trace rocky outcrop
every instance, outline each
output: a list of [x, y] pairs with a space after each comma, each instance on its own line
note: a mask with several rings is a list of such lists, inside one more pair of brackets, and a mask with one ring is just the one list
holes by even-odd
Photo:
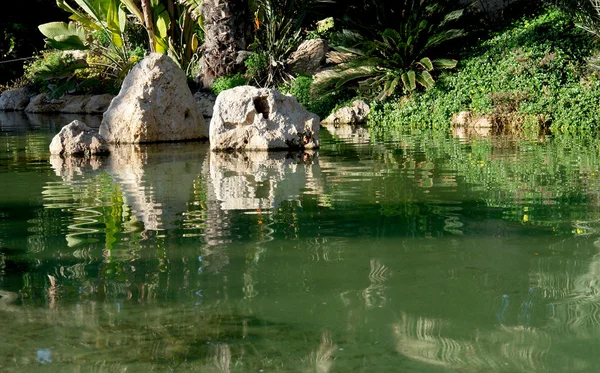
[[108, 94], [103, 94], [101, 95], [79, 95], [65, 96], [63, 99], [65, 103], [60, 112], [65, 113], [100, 114], [104, 113], [108, 108], [112, 99], [115, 96]]
[[212, 119], [210, 125], [210, 144], [212, 150], [257, 150], [280, 149], [310, 149], [319, 147], [319, 117], [303, 108], [294, 97], [285, 95], [275, 90], [257, 88], [249, 86], [240, 86], [221, 92], [217, 98]]
[[370, 108], [368, 104], [361, 100], [357, 100], [353, 102], [352, 106], [347, 107], [343, 107], [331, 114], [325, 119], [324, 118], [323, 123], [338, 124], [358, 124], [365, 123], [367, 119], [370, 112]]
[[82, 122], [75, 120], [62, 128], [60, 132], [54, 137], [50, 145], [50, 153], [53, 155], [76, 155], [89, 156], [99, 154], [108, 153], [109, 149], [104, 139], [98, 134]]
[[18, 111], [25, 110], [31, 99], [35, 95], [30, 88], [26, 87], [23, 87], [15, 89], [4, 91], [0, 96], [0, 110], [9, 111]]
[[67, 102], [64, 99], [52, 98], [46, 93], [41, 93], [33, 97], [32, 97], [29, 103], [25, 109], [26, 112], [35, 113], [54, 113], [61, 112]]
[[325, 62], [326, 56], [328, 49], [327, 41], [324, 39], [311, 39], [303, 42], [297, 48], [291, 55], [287, 63], [292, 73], [307, 75], [312, 75], [318, 71]]
[[177, 64], [168, 56], [158, 53], [152, 53], [135, 66], [126, 77], [119, 94], [112, 101], [108, 109], [104, 114], [99, 133], [110, 143], [144, 143], [170, 141], [181, 141], [208, 138], [208, 127], [202, 116], [198, 112], [193, 96], [187, 84], [187, 79], [185, 74]]
[[[87, 114], [101, 114], [106, 111], [113, 97], [111, 94], [91, 95], [65, 95], [59, 98], [52, 98], [46, 93], [41, 93], [27, 98], [26, 94], [23, 94], [19, 105], [12, 106], [8, 105], [4, 107], [1, 105], [2, 97], [12, 91], [6, 91], [0, 98], [0, 110], [24, 110], [29, 113], [64, 113]], [[11, 100], [11, 102], [16, 102], [9, 93], [6, 100]], [[22, 104], [27, 100], [27, 105]]]

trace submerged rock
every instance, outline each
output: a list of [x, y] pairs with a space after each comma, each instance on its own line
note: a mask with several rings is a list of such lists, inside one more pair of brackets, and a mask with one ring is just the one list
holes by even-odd
[[245, 86], [240, 86], [221, 92], [217, 98], [212, 119], [210, 125], [210, 142], [212, 150], [257, 150], [280, 149], [310, 149], [319, 147], [319, 117], [307, 111], [294, 97], [285, 95], [275, 90]]
[[35, 95], [30, 88], [26, 87], [23, 87], [15, 89], [4, 91], [0, 96], [0, 110], [11, 111], [18, 111], [25, 110], [31, 99]]
[[152, 53], [135, 66], [126, 77], [119, 94], [112, 101], [108, 109], [104, 114], [99, 133], [110, 143], [144, 143], [170, 141], [181, 141], [208, 138], [208, 126], [198, 111], [194, 98], [188, 86], [185, 74], [177, 64], [168, 56], [158, 53]]
[[106, 141], [100, 135], [90, 128], [85, 123], [76, 120], [63, 127], [59, 133], [54, 137], [50, 145], [50, 153], [54, 155], [80, 155], [87, 156], [108, 153], [109, 151]]
[[370, 112], [370, 108], [368, 104], [361, 100], [357, 100], [353, 102], [352, 106], [347, 107], [343, 107], [331, 114], [325, 119], [324, 118], [323, 123], [340, 124], [358, 124], [365, 123], [367, 119]]

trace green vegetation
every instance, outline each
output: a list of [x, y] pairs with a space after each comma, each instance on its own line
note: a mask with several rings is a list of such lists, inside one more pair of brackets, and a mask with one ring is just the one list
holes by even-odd
[[[576, 133], [594, 131], [598, 125], [600, 90], [600, 54], [595, 43], [600, 29], [599, 8], [591, 0], [555, 0], [547, 3], [537, 2], [528, 10], [514, 11], [506, 26], [493, 28], [503, 21], [487, 24], [469, 7], [458, 10], [456, 2], [424, 0], [418, 2], [375, 0], [364, 2], [351, 0], [345, 10], [323, 0], [283, 1], [266, 0], [218, 2], [159, 0], [70, 0], [57, 0], [57, 6], [70, 14], [70, 22], [51, 22], [40, 25], [39, 29], [46, 38], [47, 50], [27, 66], [25, 77], [29, 83], [56, 96], [69, 92], [101, 90], [115, 91], [130, 68], [149, 51], [167, 53], [179, 63], [191, 81], [195, 79], [215, 93], [244, 84], [275, 88], [294, 95], [306, 107], [324, 118], [334, 109], [356, 97], [370, 100], [373, 108], [369, 124], [373, 128], [449, 128], [454, 115], [467, 111], [474, 117], [485, 115], [496, 127], [534, 132], [549, 127], [554, 133]], [[296, 76], [290, 72], [290, 55], [302, 41], [318, 37], [327, 39], [332, 51], [327, 57], [327, 69], [310, 76]], [[209, 7], [213, 16], [226, 6], [236, 8], [236, 25], [223, 23], [222, 39], [207, 40], [202, 49], [198, 46], [204, 37], [203, 12]], [[3, 54], [8, 56], [15, 47], [15, 38], [5, 32]], [[55, 52], [73, 49], [87, 52], [84, 61]], [[208, 66], [207, 49], [211, 49], [210, 63], [223, 66]], [[220, 51], [220, 43], [226, 43], [228, 49]], [[231, 45], [237, 36], [240, 45]]]
[[212, 89], [214, 94], [217, 95], [223, 91], [229, 89], [240, 86], [248, 84], [248, 80], [241, 74], [240, 73], [230, 76], [222, 77], [218, 78], [214, 81]]
[[453, 114], [463, 111], [472, 111], [475, 115], [492, 114], [500, 120], [512, 122], [516, 125], [549, 123], [554, 132], [573, 132], [593, 130], [598, 126], [600, 90], [597, 75], [589, 70], [586, 59], [594, 54], [594, 43], [583, 30], [576, 28], [568, 15], [556, 9], [548, 9], [537, 15], [523, 18], [516, 21], [504, 30], [493, 35], [472, 50], [467, 50], [456, 71], [443, 74], [432, 89], [376, 106], [369, 124], [379, 127], [421, 127], [448, 128]]

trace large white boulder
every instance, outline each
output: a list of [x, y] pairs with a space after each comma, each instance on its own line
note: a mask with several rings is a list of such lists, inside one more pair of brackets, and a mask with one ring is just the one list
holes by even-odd
[[79, 155], [88, 156], [97, 154], [108, 153], [109, 151], [107, 144], [101, 136], [81, 121], [76, 120], [63, 127], [59, 133], [54, 137], [50, 145], [50, 153], [53, 155]]
[[294, 97], [285, 95], [275, 90], [248, 86], [240, 86], [221, 92], [217, 98], [210, 126], [210, 145], [212, 150], [257, 150], [280, 149], [310, 149], [319, 147], [319, 117], [307, 111]]
[[99, 133], [110, 143], [143, 143], [169, 141], [181, 141], [208, 138], [208, 127], [204, 119], [198, 112], [194, 98], [188, 86], [185, 74], [177, 64], [168, 56], [158, 53], [152, 53], [144, 59], [129, 72], [124, 81], [119, 94], [112, 101], [108, 109], [104, 114]]

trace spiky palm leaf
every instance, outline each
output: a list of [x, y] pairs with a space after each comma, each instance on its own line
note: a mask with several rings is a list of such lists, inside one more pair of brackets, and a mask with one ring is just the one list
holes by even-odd
[[[364, 95], [380, 100], [390, 96], [400, 90], [405, 93], [410, 93], [419, 85], [427, 89], [436, 84], [432, 74], [437, 69], [448, 69], [456, 67], [458, 61], [449, 59], [432, 59], [426, 55], [431, 49], [462, 35], [462, 30], [444, 28], [448, 23], [460, 18], [463, 10], [455, 10], [442, 17], [439, 24], [432, 23], [431, 12], [444, 10], [441, 6], [432, 1], [423, 1], [409, 11], [398, 29], [386, 29], [380, 32], [375, 40], [358, 32], [345, 30], [335, 36], [333, 48], [338, 52], [344, 53], [345, 61], [332, 70], [317, 74], [313, 86], [313, 92], [319, 94], [336, 91], [346, 87], [354, 88]], [[424, 14], [428, 18], [422, 19], [418, 17]], [[420, 7], [425, 7], [428, 12], [424, 12]]]

